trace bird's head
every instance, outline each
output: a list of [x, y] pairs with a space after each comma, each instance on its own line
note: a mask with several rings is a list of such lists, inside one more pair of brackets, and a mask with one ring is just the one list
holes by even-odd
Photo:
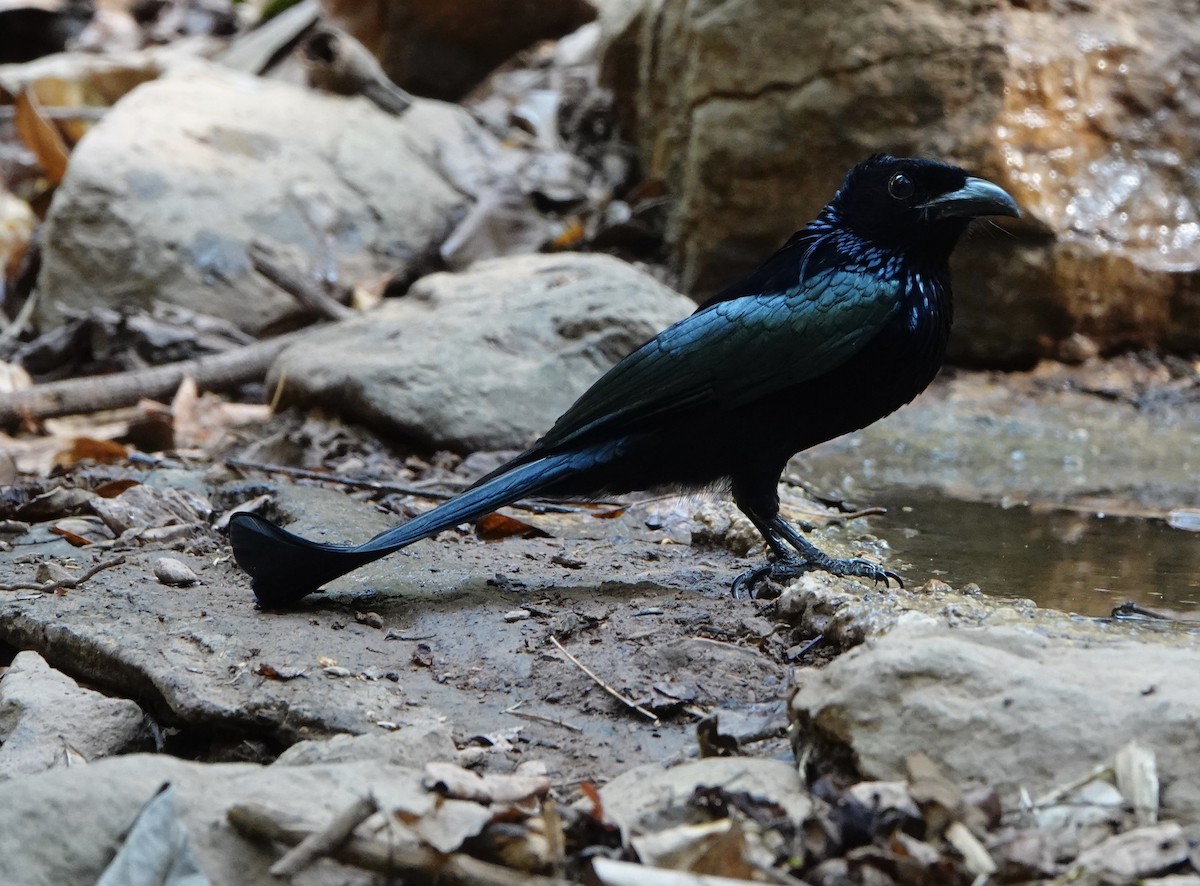
[[1019, 217], [1020, 212], [1013, 198], [1000, 187], [984, 179], [972, 176], [958, 167], [930, 160], [876, 155], [855, 166], [848, 174], [843, 185], [829, 206], [841, 223], [869, 242], [881, 248], [927, 252], [944, 259], [973, 218], [994, 215]]

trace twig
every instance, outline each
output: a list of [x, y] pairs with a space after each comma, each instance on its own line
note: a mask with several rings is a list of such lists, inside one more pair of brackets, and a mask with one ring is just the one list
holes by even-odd
[[541, 722], [560, 727], [576, 733], [582, 733], [583, 729], [573, 724], [547, 716], [518, 710], [519, 707], [525, 703], [521, 701], [504, 711], [504, 713], [514, 716], [527, 719], [532, 721]]
[[43, 594], [51, 593], [60, 588], [67, 589], [76, 589], [81, 584], [103, 570], [124, 564], [125, 559], [122, 555], [113, 559], [99, 563], [79, 576], [60, 580], [52, 580], [43, 583], [23, 582], [0, 584], [0, 591], [33, 590]]
[[256, 463], [234, 458], [227, 458], [224, 463], [229, 467], [240, 470], [252, 470], [267, 473], [277, 473], [299, 479], [312, 479], [349, 487], [365, 489], [381, 493], [394, 493], [428, 498], [438, 500], [450, 499], [458, 494], [421, 489], [352, 478], [313, 470], [274, 464]]
[[19, 337], [32, 317], [41, 290], [33, 289], [11, 322], [0, 313], [0, 343]]
[[551, 635], [551, 641], [568, 659], [578, 667], [603, 689], [623, 704], [632, 709], [656, 724], [660, 722], [659, 718], [650, 711], [631, 700], [601, 678], [581, 662], [564, 647], [555, 635]]
[[314, 280], [306, 279], [282, 263], [273, 250], [256, 240], [247, 246], [247, 256], [256, 271], [277, 287], [293, 297], [299, 303], [321, 317], [334, 320], [344, 319], [358, 313], [324, 291]]
[[1100, 763], [1093, 767], [1090, 771], [1066, 784], [1056, 787], [1034, 801], [1032, 805], [1033, 810], [1052, 805], [1071, 792], [1113, 772], [1113, 764]]
[[135, 405], [143, 398], [166, 399], [175, 393], [185, 376], [192, 376], [201, 389], [218, 390], [233, 388], [245, 382], [262, 378], [279, 353], [286, 347], [306, 335], [305, 329], [267, 340], [256, 342], [230, 351], [175, 363], [102, 376], [86, 377], [36, 385], [32, 388], [7, 394], [0, 401], [0, 427], [28, 418], [37, 419], [94, 412]]
[[[568, 886], [566, 881], [525, 873], [482, 861], [461, 853], [444, 854], [423, 846], [397, 846], [377, 840], [352, 836], [330, 856], [338, 862], [389, 875], [410, 877], [416, 882], [430, 882], [434, 880], [454, 886]], [[238, 804], [227, 810], [227, 820], [243, 836], [254, 839], [264, 839], [294, 846], [306, 838], [311, 831], [286, 822], [283, 815], [259, 804]]]
[[[275, 464], [257, 463], [229, 457], [224, 463], [229, 467], [240, 470], [253, 470], [268, 473], [277, 473], [299, 479], [310, 479], [355, 488], [364, 489], [379, 493], [393, 493], [425, 498], [439, 501], [452, 499], [461, 492], [445, 492], [364, 480], [313, 470]], [[507, 507], [534, 513], [579, 513], [590, 509], [582, 506], [576, 507], [537, 500], [533, 502], [512, 502]], [[586, 502], [589, 506], [595, 502]]]
[[379, 807], [373, 796], [369, 795], [359, 799], [336, 816], [324, 829], [312, 832], [270, 867], [270, 873], [277, 877], [290, 877], [311, 865], [319, 858], [330, 855], [344, 844], [360, 824], [376, 812]]

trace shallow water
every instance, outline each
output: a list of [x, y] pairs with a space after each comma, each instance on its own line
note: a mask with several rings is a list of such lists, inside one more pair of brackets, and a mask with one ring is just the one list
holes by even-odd
[[872, 519], [872, 532], [887, 539], [908, 583], [914, 586], [936, 577], [960, 589], [972, 581], [990, 595], [1029, 597], [1039, 605], [1090, 616], [1108, 616], [1120, 604], [1130, 600], [1150, 610], [1190, 611], [1191, 618], [1200, 618], [1200, 533], [1171, 527], [1165, 521], [1124, 517], [1106, 517], [1065, 511], [958, 501], [934, 493], [908, 489], [870, 494], [870, 503], [888, 507], [888, 515]]

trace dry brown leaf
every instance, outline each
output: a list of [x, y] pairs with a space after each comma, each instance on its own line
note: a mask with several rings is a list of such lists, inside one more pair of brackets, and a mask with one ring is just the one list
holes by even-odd
[[528, 538], [537, 537], [552, 537], [547, 532], [523, 521], [498, 513], [491, 513], [481, 518], [476, 525], [477, 537], [487, 541], [493, 541], [516, 536]]
[[125, 446], [117, 442], [89, 437], [77, 437], [71, 443], [70, 447], [57, 453], [54, 462], [57, 467], [70, 467], [84, 460], [88, 460], [98, 463], [115, 463], [125, 460], [128, 454]]
[[139, 485], [139, 481], [131, 478], [125, 478], [111, 480], [101, 484], [93, 490], [95, 494], [103, 498], [114, 498], [134, 486]]
[[[41, 77], [30, 84], [30, 89], [39, 109], [44, 108], [73, 108], [102, 107], [106, 104], [93, 88], [81, 80], [61, 77]], [[79, 118], [58, 120], [51, 124], [63, 139], [65, 145], [73, 146], [79, 141], [92, 125], [92, 121], [81, 116]]]
[[49, 531], [64, 538], [71, 545], [77, 547], [84, 547], [93, 544], [93, 542], [83, 537], [60, 525], [51, 526]]
[[18, 133], [26, 145], [34, 154], [48, 182], [53, 186], [57, 186], [66, 174], [70, 150], [60, 131], [44, 114], [33, 92], [28, 88], [16, 95], [16, 125]]

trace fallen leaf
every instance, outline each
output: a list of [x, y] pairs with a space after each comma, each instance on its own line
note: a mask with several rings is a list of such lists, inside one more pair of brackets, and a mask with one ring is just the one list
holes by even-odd
[[111, 480], [101, 484], [93, 490], [95, 494], [103, 498], [114, 498], [134, 486], [139, 485], [139, 481], [129, 478]]
[[523, 521], [498, 513], [491, 513], [481, 518], [476, 524], [476, 532], [478, 537], [487, 541], [493, 541], [516, 536], [527, 538], [538, 537], [551, 537], [548, 533]]
[[480, 775], [455, 764], [439, 762], [431, 762], [426, 765], [423, 782], [426, 788], [450, 798], [488, 804], [507, 804], [518, 803], [532, 797], [546, 794], [550, 788], [550, 780], [544, 775], [515, 775], [493, 774]]
[[16, 127], [19, 135], [36, 158], [48, 182], [53, 186], [57, 186], [65, 175], [70, 151], [60, 131], [44, 114], [32, 90], [27, 88], [16, 95]]
[[65, 528], [56, 525], [51, 527], [49, 531], [54, 534], [62, 536], [70, 545], [77, 547], [87, 546], [93, 544], [91, 541]]
[[70, 467], [82, 461], [87, 460], [103, 464], [113, 463], [124, 461], [128, 454], [125, 446], [114, 441], [81, 436], [74, 439], [69, 448], [61, 451], [55, 457], [55, 465], [61, 467]]
[[305, 668], [293, 667], [277, 667], [264, 662], [257, 665], [253, 672], [268, 679], [283, 681], [288, 681], [303, 676], [305, 672]]

